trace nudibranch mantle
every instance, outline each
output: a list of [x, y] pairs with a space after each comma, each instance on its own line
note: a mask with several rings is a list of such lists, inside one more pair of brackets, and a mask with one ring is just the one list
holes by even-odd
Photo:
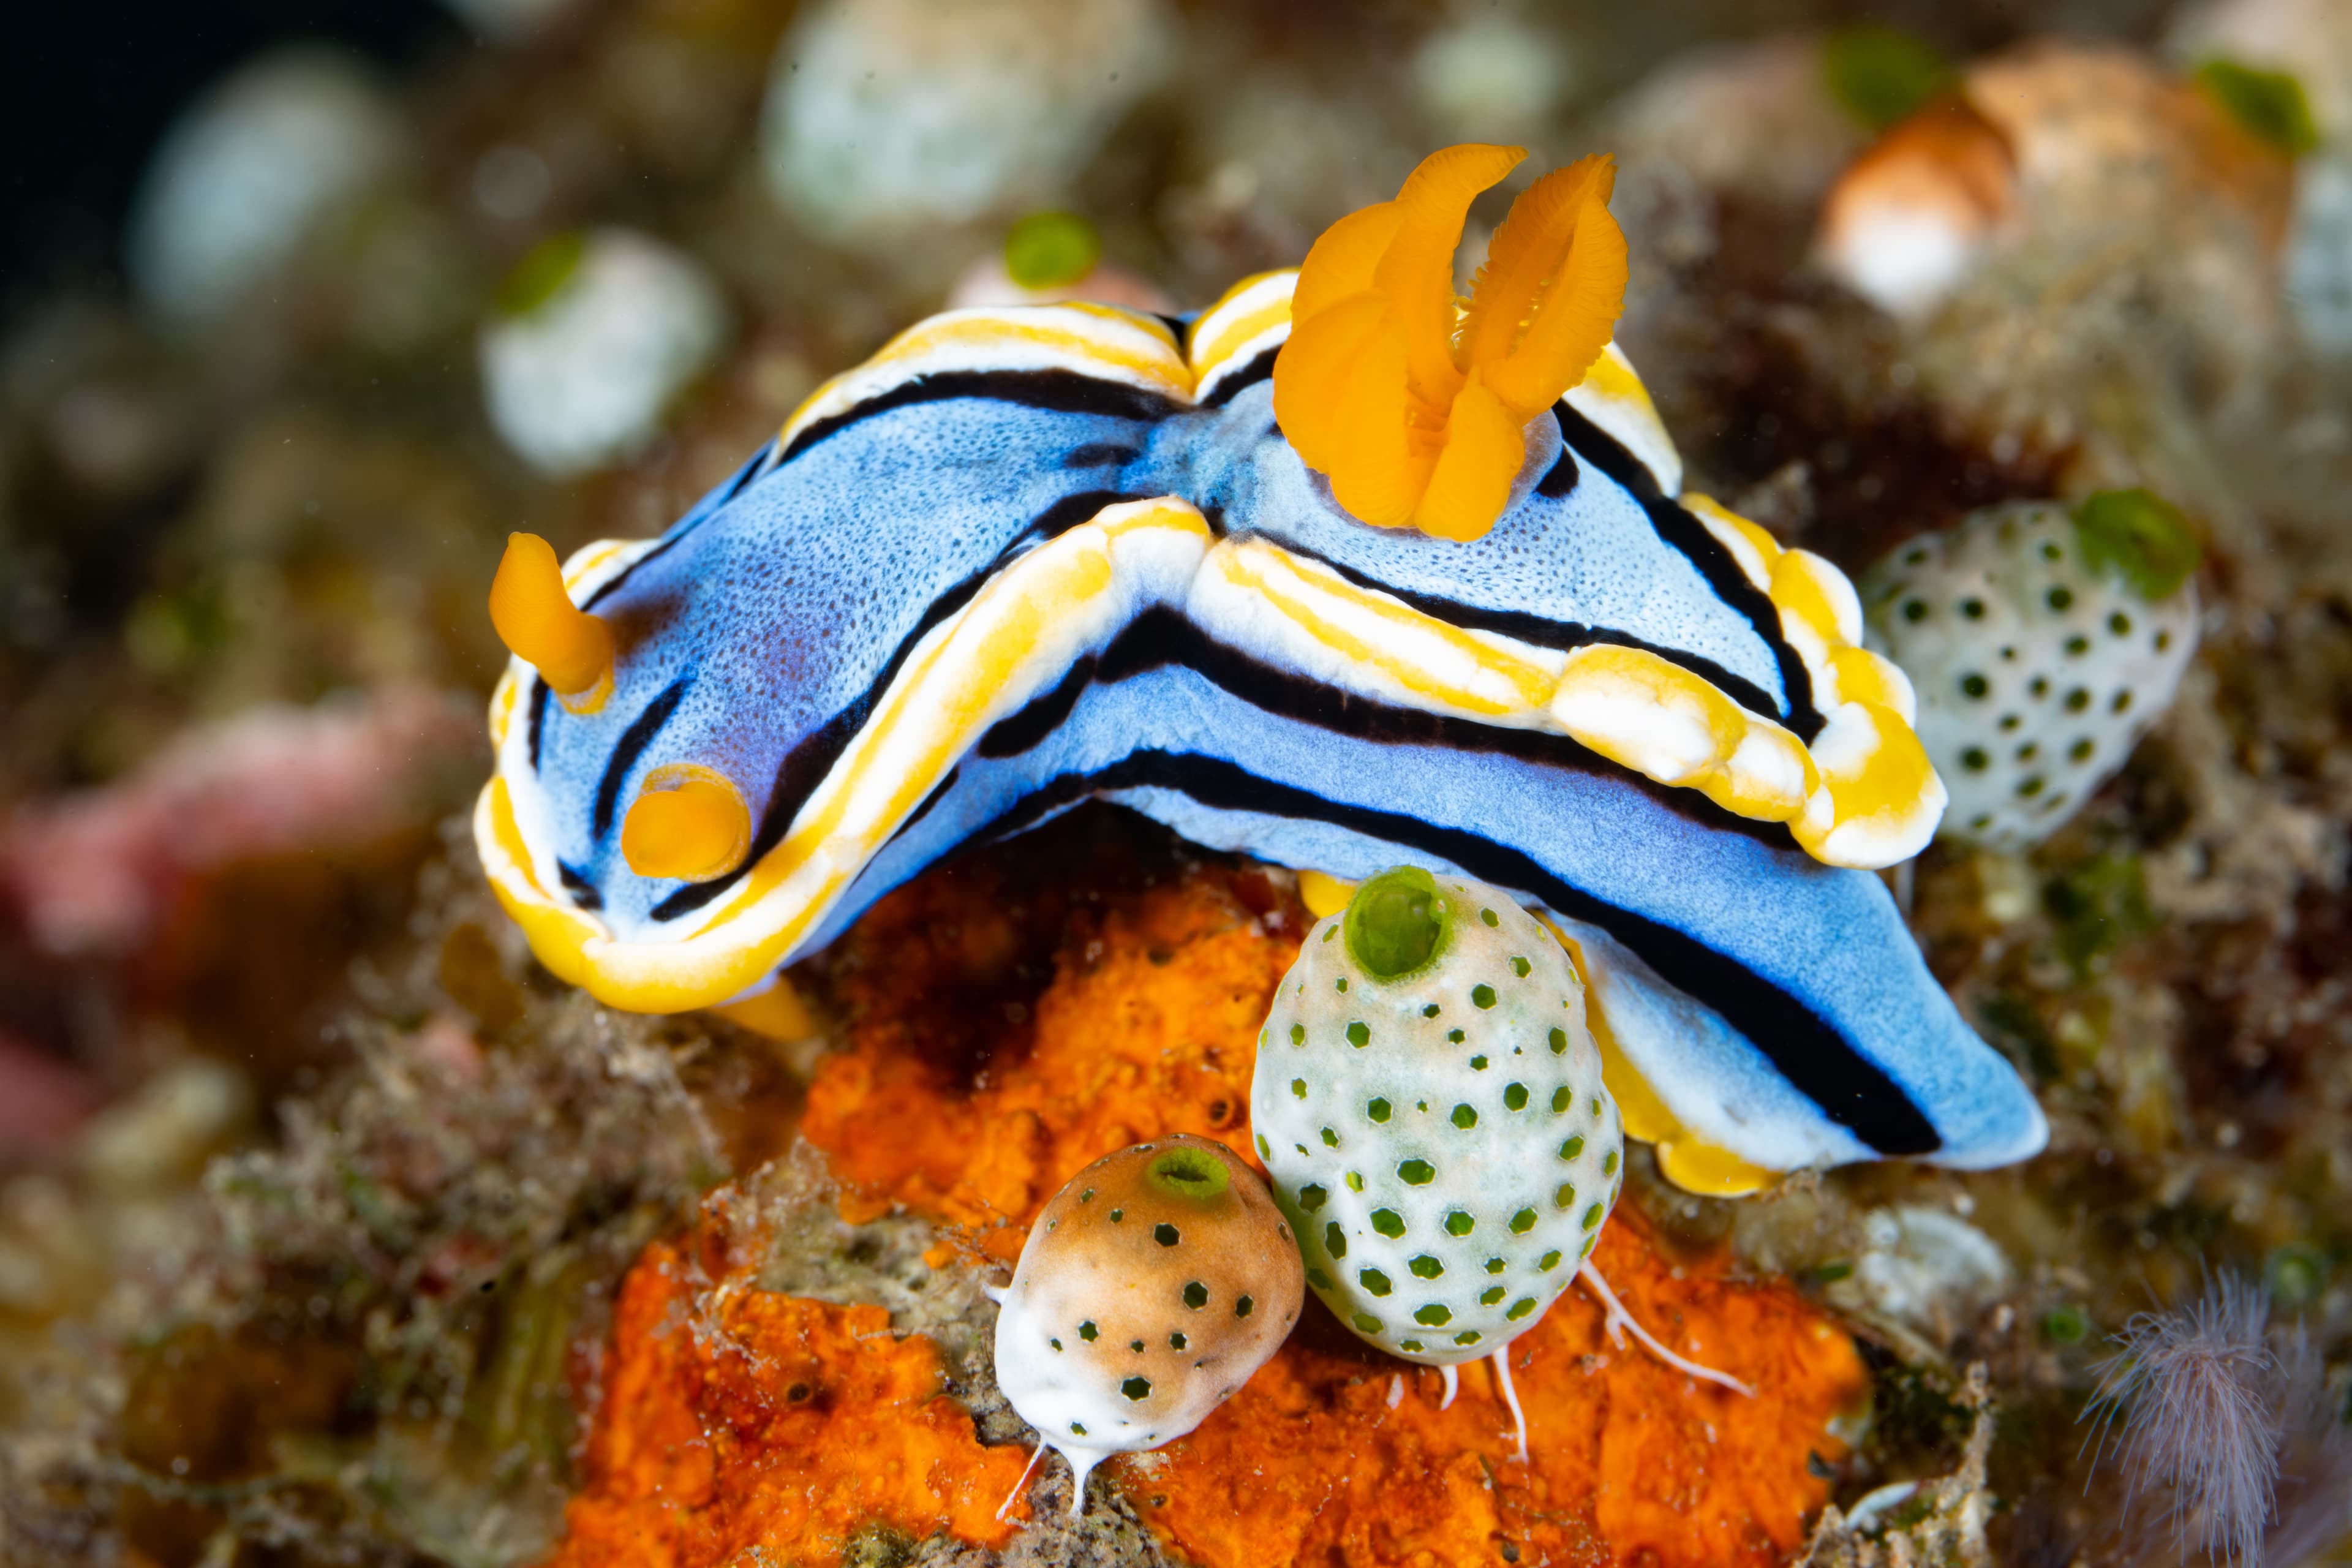
[[[1249, 279], [1189, 324], [1089, 304], [958, 311], [923, 322], [813, 395], [772, 442], [658, 540], [590, 545], [563, 568], [572, 599], [612, 627], [615, 665], [594, 712], [574, 712], [518, 658], [491, 700], [497, 768], [477, 807], [477, 836], [491, 881], [550, 969], [624, 1009], [675, 1011], [753, 996], [892, 889], [957, 848], [1020, 833], [1090, 797], [1124, 803], [1201, 844], [1355, 880], [1402, 861], [1506, 887], [1573, 941], [1614, 1047], [1690, 1136], [1770, 1171], [1900, 1153], [1974, 1167], [2030, 1155], [2045, 1137], [2034, 1101], [1932, 980], [1872, 868], [1914, 854], [1933, 832], [1945, 797], [1911, 731], [1912, 695], [1899, 670], [1860, 647], [1860, 606], [1837, 569], [1677, 486], [1680, 464], [1639, 380], [1614, 344], [1526, 433], [1526, 456], [1495, 525], [1467, 542], [1356, 521], [1285, 439], [1271, 407], [1296, 272]], [[751, 814], [750, 852], [732, 872], [700, 883], [638, 875], [623, 857], [621, 821], [656, 770], [688, 765], [730, 780]]]

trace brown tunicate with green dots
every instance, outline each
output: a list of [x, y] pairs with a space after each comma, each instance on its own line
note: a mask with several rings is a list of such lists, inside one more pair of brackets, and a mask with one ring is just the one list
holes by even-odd
[[1030, 1233], [1001, 1305], [995, 1334], [996, 1379], [1013, 1405], [1042, 1433], [1066, 1432], [1055, 1445], [1087, 1465], [1106, 1453], [1150, 1447], [1189, 1431], [1278, 1347], [1296, 1321], [1304, 1298], [1305, 1268], [1290, 1224], [1261, 1179], [1220, 1142], [1174, 1134], [1120, 1151], [1087, 1167], [1049, 1201]]

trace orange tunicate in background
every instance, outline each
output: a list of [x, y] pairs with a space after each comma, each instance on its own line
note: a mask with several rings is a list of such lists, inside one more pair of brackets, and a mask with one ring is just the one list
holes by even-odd
[[[1753, 1401], [1696, 1384], [1603, 1337], [1600, 1309], [1572, 1291], [1511, 1349], [1534, 1459], [1512, 1461], [1511, 1420], [1484, 1364], [1465, 1370], [1460, 1398], [1441, 1412], [1439, 1374], [1381, 1356], [1348, 1334], [1312, 1300], [1287, 1344], [1230, 1402], [1160, 1453], [1105, 1467], [1170, 1551], [1206, 1568], [1281, 1562], [1772, 1563], [1790, 1559], [1827, 1490], [1807, 1461], [1843, 1454], [1825, 1424], [1860, 1400], [1867, 1380], [1850, 1339], [1786, 1284], [1733, 1280], [1721, 1258], [1676, 1259], [1661, 1252], [1629, 1204], [1605, 1233], [1594, 1260], [1634, 1312], [1673, 1347], [1757, 1384]], [[1259, 1021], [1309, 921], [1285, 883], [1260, 872], [1212, 866], [1056, 905], [1051, 981], [1030, 1005], [979, 995], [958, 977], [1014, 963], [1024, 939], [1007, 900], [1034, 897], [983, 862], [923, 878], [872, 910], [835, 959], [836, 998], [849, 1016], [849, 1047], [820, 1064], [802, 1127], [844, 1184], [846, 1218], [903, 1205], [944, 1227], [933, 1267], [990, 1266], [1015, 1256], [1031, 1218], [1071, 1173], [1122, 1145], [1179, 1130], [1218, 1139], [1248, 1158], [1248, 1084]], [[756, 1544], [777, 1561], [833, 1562], [862, 1521], [1001, 1548], [1028, 1509], [992, 1517], [1027, 1456], [1019, 1447], [984, 1447], [941, 1384], [937, 1354], [920, 1336], [889, 1337], [879, 1309], [834, 1307], [758, 1292], [748, 1278], [703, 1280], [724, 1334], [691, 1326], [682, 1254], [654, 1247], [624, 1288], [589, 1468], [559, 1563], [639, 1562], [715, 1568]]]

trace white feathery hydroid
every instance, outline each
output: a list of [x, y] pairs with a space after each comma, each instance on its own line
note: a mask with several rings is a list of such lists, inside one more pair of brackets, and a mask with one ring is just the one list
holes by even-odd
[[2274, 1516], [2282, 1436], [2280, 1361], [2264, 1336], [2271, 1301], [2260, 1283], [2224, 1273], [2185, 1310], [2136, 1314], [2115, 1339], [2120, 1350], [2105, 1368], [2085, 1419], [2101, 1420], [2100, 1453], [2115, 1435], [2132, 1498], [2151, 1487], [2169, 1492], [2167, 1510], [2178, 1540], [2239, 1564], [2259, 1562], [2265, 1529]]

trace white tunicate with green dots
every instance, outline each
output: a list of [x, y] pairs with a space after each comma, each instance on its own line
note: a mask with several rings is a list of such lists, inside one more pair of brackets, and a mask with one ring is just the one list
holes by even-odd
[[1872, 647], [1901, 665], [1917, 693], [1917, 735], [1950, 794], [1941, 833], [2007, 853], [2024, 850], [2056, 831], [2124, 762], [2140, 737], [2169, 705], [2196, 647], [2199, 610], [2193, 580], [2151, 604], [2117, 574], [2093, 566], [2069, 510], [2056, 503], [2027, 502], [1985, 509], [1950, 530], [1910, 540], [1864, 574], [1860, 584]]
[[1280, 986], [1260, 1040], [1251, 1098], [1255, 1144], [1303, 1250], [1308, 1284], [1344, 1324], [1381, 1349], [1422, 1363], [1448, 1366], [1491, 1354], [1532, 1326], [1574, 1279], [1622, 1186], [1622, 1129], [1584, 1015], [1583, 987], [1557, 938], [1506, 895], [1480, 885], [1442, 877], [1434, 883], [1448, 908], [1448, 935], [1426, 966], [1390, 981], [1374, 977], [1349, 951], [1340, 913], [1318, 923]]

